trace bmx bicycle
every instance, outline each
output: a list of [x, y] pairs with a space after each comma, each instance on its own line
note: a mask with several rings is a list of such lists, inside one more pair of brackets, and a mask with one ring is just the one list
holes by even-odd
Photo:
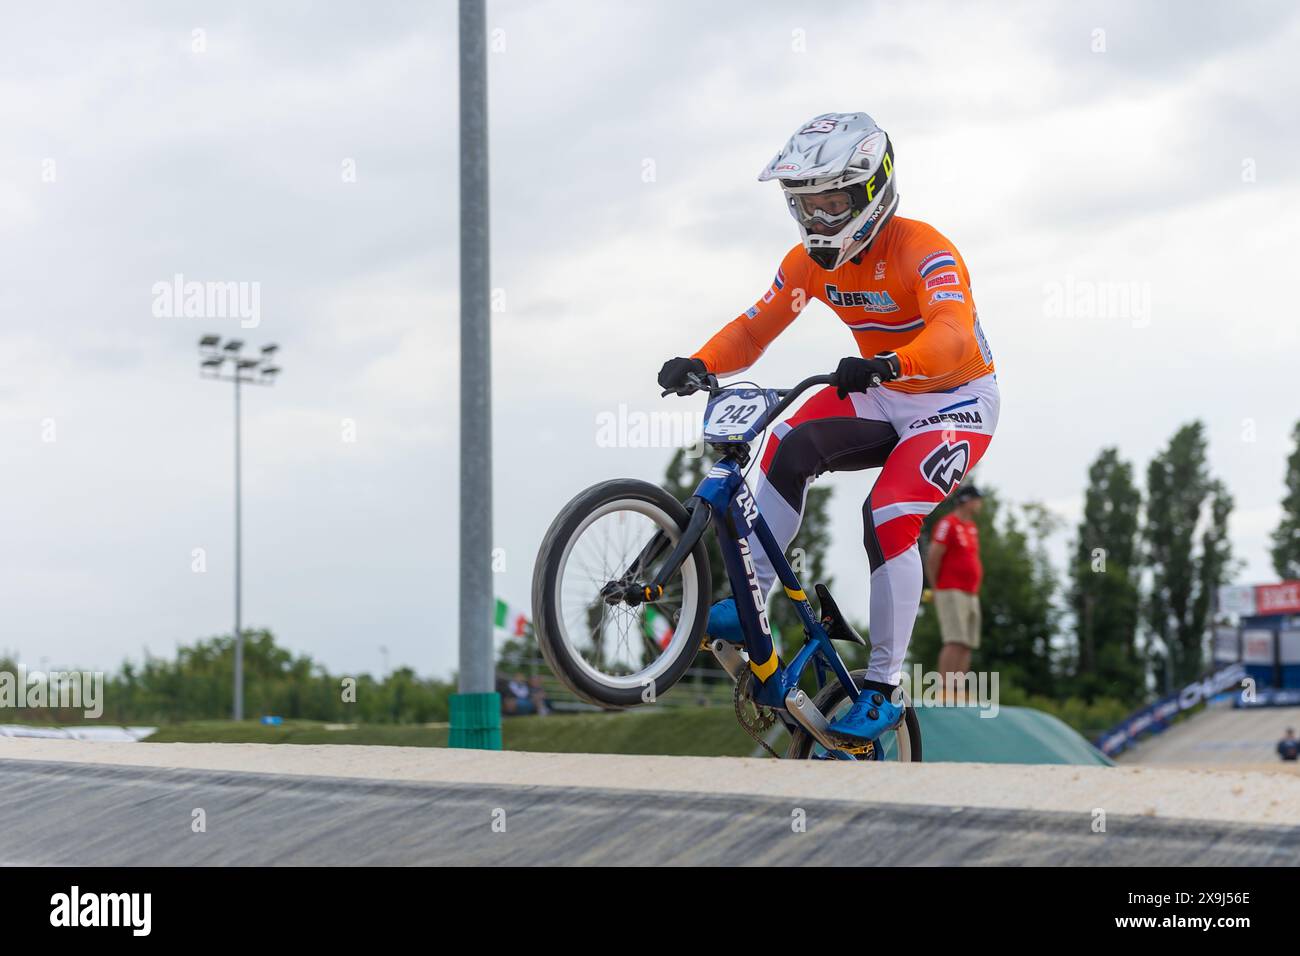
[[[542, 541], [534, 569], [532, 592], [534, 627], [543, 656], [560, 681], [581, 699], [610, 710], [652, 703], [681, 679], [701, 649], [708, 648], [733, 681], [737, 716], [748, 734], [775, 756], [764, 735], [779, 721], [791, 735], [785, 758], [921, 761], [921, 729], [912, 703], [904, 696], [905, 716], [898, 726], [874, 742], [852, 741], [829, 733], [828, 724], [858, 700], [866, 670], [848, 671], [833, 642], [867, 643], [842, 616], [826, 586], [817, 583], [818, 614], [770, 531], [744, 478], [754, 442], [810, 387], [834, 384], [833, 375], [810, 376], [791, 389], [720, 386], [714, 376], [690, 373], [685, 386], [662, 394], [708, 393], [702, 439], [718, 456], [694, 493], [683, 503], [659, 486], [633, 478], [603, 481], [581, 492], [560, 511]], [[748, 541], [751, 532], [764, 549], [804, 628], [804, 644], [787, 664], [776, 652]], [[745, 640], [741, 646], [705, 636], [713, 587], [704, 533], [714, 527]], [[811, 665], [817, 691], [810, 695], [799, 684]]]

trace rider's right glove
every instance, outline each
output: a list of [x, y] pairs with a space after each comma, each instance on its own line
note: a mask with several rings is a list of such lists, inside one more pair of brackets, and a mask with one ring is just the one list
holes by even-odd
[[878, 354], [870, 360], [855, 356], [842, 358], [833, 377], [839, 399], [845, 399], [850, 392], [864, 392], [869, 388], [878, 386], [883, 383], [898, 378], [900, 371], [900, 364], [896, 355], [892, 352]]
[[707, 367], [703, 361], [696, 358], [675, 357], [665, 362], [658, 376], [658, 384], [665, 389], [683, 389], [687, 384], [687, 375], [692, 372], [702, 375], [707, 374]]

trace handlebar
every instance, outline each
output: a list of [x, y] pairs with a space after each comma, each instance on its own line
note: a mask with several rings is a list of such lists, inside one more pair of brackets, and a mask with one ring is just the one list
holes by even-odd
[[[765, 428], [773, 421], [781, 416], [798, 397], [814, 386], [835, 384], [835, 374], [822, 374], [807, 377], [792, 388], [775, 390], [780, 399], [778, 403], [770, 408], [754, 427]], [[722, 389], [715, 375], [690, 372], [687, 376], [687, 385], [679, 389], [665, 389], [660, 396], [675, 394], [682, 396], [690, 395], [698, 391], [706, 391], [712, 395]]]
[[765, 427], [785, 412], [792, 403], [801, 395], [810, 388], [820, 385], [831, 385], [836, 383], [834, 373], [809, 376], [792, 388], [776, 391], [781, 398], [777, 405], [773, 406], [762, 421]]

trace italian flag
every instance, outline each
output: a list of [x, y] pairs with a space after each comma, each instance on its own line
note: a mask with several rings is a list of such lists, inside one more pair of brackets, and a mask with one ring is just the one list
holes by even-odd
[[647, 636], [657, 643], [661, 649], [666, 649], [673, 638], [674, 630], [668, 617], [651, 605], [646, 607], [643, 623]]
[[521, 611], [513, 607], [498, 597], [495, 602], [494, 624], [496, 628], [506, 630], [511, 636], [520, 637], [525, 636], [525, 629], [528, 623], [528, 617]]

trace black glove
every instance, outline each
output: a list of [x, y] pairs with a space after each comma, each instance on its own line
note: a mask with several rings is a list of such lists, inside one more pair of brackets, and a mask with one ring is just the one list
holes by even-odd
[[892, 352], [878, 354], [870, 360], [855, 356], [842, 358], [834, 374], [834, 383], [839, 398], [844, 399], [851, 392], [863, 392], [899, 377], [901, 366], [896, 355]]
[[707, 367], [703, 361], [695, 358], [675, 357], [664, 363], [658, 377], [658, 383], [661, 388], [675, 390], [684, 388], [687, 384], [687, 375], [692, 372], [702, 375], [707, 374]]

